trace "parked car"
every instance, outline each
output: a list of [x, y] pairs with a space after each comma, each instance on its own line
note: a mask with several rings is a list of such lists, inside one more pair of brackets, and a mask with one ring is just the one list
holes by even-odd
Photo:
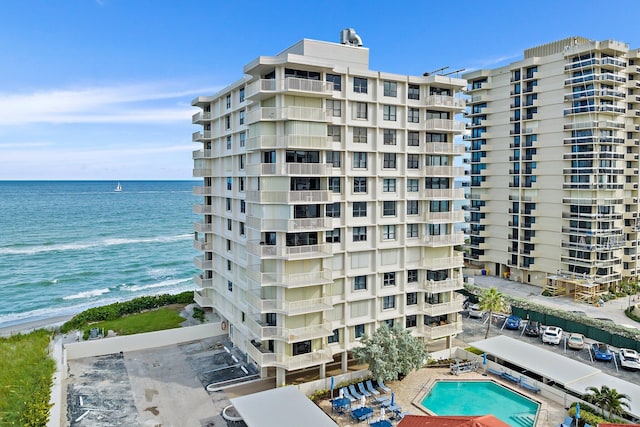
[[524, 329], [524, 333], [528, 336], [532, 336], [536, 337], [540, 336], [541, 332], [541, 326], [539, 322], [535, 321], [531, 321], [527, 322]]
[[584, 337], [582, 334], [576, 333], [571, 333], [567, 341], [567, 346], [571, 349], [577, 350], [581, 350], [585, 347]]
[[607, 344], [597, 342], [592, 344], [591, 348], [593, 352], [595, 360], [610, 362], [612, 360], [613, 356], [612, 352]]
[[478, 318], [482, 318], [484, 315], [484, 311], [480, 309], [478, 304], [473, 304], [469, 306], [469, 311], [468, 313], [469, 317]]
[[620, 365], [624, 368], [634, 370], [640, 370], [640, 357], [636, 351], [631, 349], [621, 348], [619, 352]]
[[521, 320], [518, 316], [514, 315], [511, 315], [506, 319], [505, 324], [505, 328], [515, 330], [519, 329], [521, 324]]
[[552, 344], [559, 345], [561, 340], [563, 331], [561, 328], [553, 326], [549, 326], [545, 328], [542, 334], [542, 342]]

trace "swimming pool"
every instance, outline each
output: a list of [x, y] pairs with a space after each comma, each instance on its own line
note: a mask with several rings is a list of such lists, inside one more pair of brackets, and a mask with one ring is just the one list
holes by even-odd
[[435, 415], [482, 415], [491, 414], [508, 424], [512, 426], [525, 427], [534, 427], [540, 404], [516, 392], [510, 390], [492, 381], [451, 381], [439, 380], [434, 383], [421, 402], [422, 406]]

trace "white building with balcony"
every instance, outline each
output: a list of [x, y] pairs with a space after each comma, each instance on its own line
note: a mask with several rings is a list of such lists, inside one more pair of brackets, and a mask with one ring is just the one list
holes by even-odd
[[195, 226], [195, 247], [203, 253], [195, 261], [198, 268], [196, 300], [203, 307], [212, 307], [222, 318], [231, 340], [262, 368], [262, 376], [275, 375], [278, 385], [285, 383], [285, 373], [315, 366], [323, 377], [328, 363], [341, 362], [345, 372], [349, 354], [364, 333], [373, 333], [380, 324], [400, 325], [425, 341], [448, 340], [462, 329], [460, 317], [463, 255], [453, 247], [464, 243], [464, 235], [453, 226], [464, 221], [464, 212], [454, 210], [454, 202], [465, 199], [463, 190], [454, 188], [454, 179], [462, 176], [465, 170], [454, 165], [454, 157], [464, 155], [464, 148], [453, 141], [465, 128], [455, 117], [466, 106], [460, 95], [467, 81], [442, 75], [408, 76], [368, 70], [369, 50], [365, 47], [304, 39], [275, 56], [261, 56], [245, 66], [244, 77], [214, 95], [195, 98], [191, 104], [201, 109], [192, 120], [203, 128], [192, 136], [203, 148], [194, 152], [194, 174], [204, 182], [193, 191], [203, 199], [193, 210], [203, 217]]

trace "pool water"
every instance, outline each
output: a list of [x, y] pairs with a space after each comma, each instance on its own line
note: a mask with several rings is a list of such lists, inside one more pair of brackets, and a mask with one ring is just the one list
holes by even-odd
[[520, 427], [532, 427], [535, 423], [536, 416], [540, 405], [535, 402], [492, 381], [436, 381], [421, 403], [426, 408], [433, 413], [440, 416], [451, 415], [466, 415], [466, 416], [491, 414], [510, 425]]

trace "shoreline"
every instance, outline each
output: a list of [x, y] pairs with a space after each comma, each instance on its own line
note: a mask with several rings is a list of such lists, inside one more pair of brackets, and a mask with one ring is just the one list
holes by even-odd
[[25, 322], [17, 323], [17, 324], [0, 327], [0, 337], [7, 337], [22, 333], [28, 333], [38, 329], [47, 329], [51, 330], [57, 328], [67, 321], [71, 319], [74, 315], [67, 315], [65, 316], [61, 316]]

